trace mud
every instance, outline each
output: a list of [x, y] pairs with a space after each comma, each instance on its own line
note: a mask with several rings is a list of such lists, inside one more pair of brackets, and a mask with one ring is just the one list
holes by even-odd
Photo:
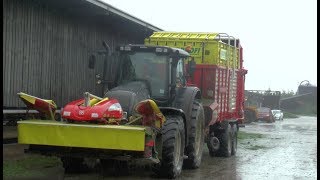
[[[252, 179], [256, 180], [265, 179], [317, 179], [317, 117], [301, 117], [296, 119], [286, 119], [272, 123], [251, 123], [240, 129], [240, 131], [263, 134], [264, 138], [250, 139], [244, 139], [238, 142], [238, 148], [237, 155], [229, 158], [210, 157], [207, 148], [204, 148], [203, 159], [202, 163], [199, 169], [193, 170], [184, 170], [178, 179], [226, 179], [231, 180]], [[48, 178], [56, 177], [56, 179], [64, 179], [68, 180], [75, 179], [153, 179], [150, 169], [141, 167], [136, 167], [131, 170], [130, 174], [126, 176], [122, 175], [116, 176], [113, 174], [102, 174], [96, 171], [79, 174], [64, 174], [61, 166], [54, 169], [47, 170], [48, 174]], [[12, 151], [14, 148], [7, 146], [3, 146], [4, 152], [4, 158], [9, 159], [9, 155], [7, 151]], [[251, 147], [258, 147], [252, 149]]]

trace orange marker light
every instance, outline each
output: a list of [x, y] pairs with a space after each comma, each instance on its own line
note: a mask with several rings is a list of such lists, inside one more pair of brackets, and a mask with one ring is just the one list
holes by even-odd
[[193, 46], [190, 45], [186, 46], [185, 51], [187, 51], [189, 54], [191, 51], [192, 47]]

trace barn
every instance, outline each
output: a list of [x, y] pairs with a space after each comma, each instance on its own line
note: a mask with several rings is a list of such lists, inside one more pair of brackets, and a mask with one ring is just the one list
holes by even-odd
[[88, 60], [91, 53], [96, 50], [103, 48], [102, 41], [106, 41], [114, 52], [115, 47], [127, 43], [143, 43], [143, 40], [155, 31], [161, 31], [161, 29], [101, 1], [96, 0], [5, 0], [3, 2], [3, 109], [11, 111], [25, 108], [23, 102], [19, 100], [17, 93], [22, 92], [46, 99], [53, 99], [59, 107], [63, 107], [66, 103], [83, 96], [83, 92], [98, 93], [99, 88], [96, 84], [95, 74], [95, 70], [88, 68]]

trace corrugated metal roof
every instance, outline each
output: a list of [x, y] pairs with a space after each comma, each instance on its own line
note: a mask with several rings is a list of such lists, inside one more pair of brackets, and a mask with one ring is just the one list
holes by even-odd
[[163, 30], [153, 25], [135, 17], [129, 14], [114, 7], [109, 4], [106, 3], [98, 0], [86, 0], [86, 1], [91, 3], [106, 10], [107, 11], [113, 13], [122, 17], [126, 19], [134, 22], [141, 25], [154, 31], [163, 31]]
[[163, 31], [163, 30], [151, 24], [133, 16], [123, 11], [118, 9], [111, 5], [106, 3], [99, 0], [40, 0], [34, 0], [40, 4], [45, 4], [51, 7], [57, 9], [61, 13], [67, 14], [71, 16], [75, 16], [81, 19], [90, 18], [95, 21], [103, 24], [107, 24], [123, 31], [127, 31], [130, 33], [134, 32], [138, 35], [149, 36], [155, 31]]

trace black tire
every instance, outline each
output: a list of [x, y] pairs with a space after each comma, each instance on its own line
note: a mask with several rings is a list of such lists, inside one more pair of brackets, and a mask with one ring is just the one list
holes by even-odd
[[232, 125], [228, 124], [225, 129], [225, 131], [218, 134], [217, 135], [218, 140], [219, 138], [220, 143], [220, 147], [215, 154], [220, 157], [229, 157], [231, 156], [232, 146], [232, 131], [231, 126]]
[[[209, 147], [212, 145], [208, 144], [211, 142], [207, 142], [207, 146], [209, 151], [209, 155], [212, 157], [218, 156], [216, 155], [216, 151], [213, 150], [212, 147]], [[217, 149], [219, 149], [220, 145], [218, 145]]]
[[160, 164], [159, 166], [153, 166], [153, 170], [156, 175], [160, 177], [170, 178], [174, 178], [180, 175], [182, 169], [184, 152], [185, 144], [185, 132], [184, 127], [183, 120], [181, 116], [171, 115], [166, 116], [166, 121], [163, 126], [161, 131], [162, 137], [162, 152]]
[[184, 160], [184, 167], [190, 169], [194, 169], [199, 168], [199, 167], [201, 163], [202, 155], [204, 144], [204, 129], [205, 125], [204, 110], [202, 104], [199, 103], [194, 101], [191, 114], [191, 121], [190, 123], [191, 127], [191, 131], [189, 134], [188, 144], [186, 148], [186, 154], [189, 158]]
[[231, 155], [236, 155], [237, 149], [237, 141], [238, 143], [237, 139], [238, 141], [237, 137], [238, 133], [238, 129], [237, 124], [233, 124], [232, 127], [232, 136], [233, 134], [232, 139], [232, 144]]
[[61, 157], [62, 164], [65, 171], [65, 173], [76, 173], [85, 171], [87, 169], [84, 163], [82, 162], [84, 162], [83, 158], [79, 158], [65, 157]]
[[218, 156], [215, 154], [217, 153], [209, 149], [209, 155], [212, 157]]

